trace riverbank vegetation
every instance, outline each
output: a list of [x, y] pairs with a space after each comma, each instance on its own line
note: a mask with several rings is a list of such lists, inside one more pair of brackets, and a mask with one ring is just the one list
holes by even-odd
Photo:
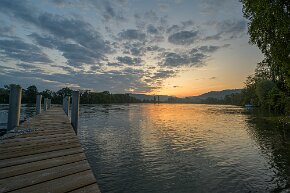
[[[134, 103], [141, 102], [141, 101], [133, 97], [129, 96], [129, 94], [112, 94], [108, 91], [100, 92], [92, 92], [88, 90], [83, 90], [81, 91], [80, 92], [80, 103], [83, 104], [97, 104], [120, 103]], [[64, 96], [71, 96], [73, 90], [67, 87], [59, 90], [55, 92], [56, 91], [49, 90], [47, 89], [43, 91], [39, 92], [36, 86], [32, 85], [22, 90], [22, 103], [28, 103], [35, 104], [36, 100], [36, 95], [41, 94], [43, 97], [50, 98], [54, 104], [61, 104]], [[9, 97], [10, 87], [13, 86], [19, 86], [17, 85], [12, 84], [10, 85], [5, 85], [4, 88], [0, 88], [0, 104], [8, 104], [9, 102]]]
[[273, 1], [265, 0], [242, 0], [244, 16], [249, 20], [248, 31], [250, 38], [250, 43], [257, 45], [264, 55], [264, 60], [258, 64], [254, 75], [247, 78], [245, 90], [243, 90], [244, 102], [250, 103], [279, 113], [289, 113], [290, 109], [290, 28], [290, 2], [287, 0], [277, 0]]

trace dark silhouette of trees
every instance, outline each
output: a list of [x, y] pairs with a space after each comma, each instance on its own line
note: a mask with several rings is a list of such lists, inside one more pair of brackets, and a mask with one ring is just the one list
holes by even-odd
[[[89, 90], [81, 90], [80, 93], [80, 103], [83, 104], [98, 104], [121, 103], [134, 103], [141, 102], [141, 101], [136, 99], [136, 98], [129, 96], [129, 94], [113, 94], [108, 91], [98, 92], [92, 92]], [[58, 104], [62, 104], [63, 97], [66, 96], [71, 96], [73, 90], [67, 87], [59, 90], [55, 92], [47, 89], [43, 91], [39, 92], [36, 86], [32, 85], [23, 90], [22, 95], [22, 103], [28, 103], [35, 104], [36, 100], [36, 95], [40, 94], [44, 97], [52, 99], [52, 103]], [[13, 86], [20, 86], [18, 85], [10, 84], [12, 85], [5, 85], [4, 88], [0, 88], [0, 103], [9, 103], [9, 98], [10, 88]]]
[[243, 4], [243, 11], [246, 18], [250, 20], [248, 31], [250, 38], [250, 42], [257, 45], [265, 56], [265, 58], [263, 61], [270, 69], [271, 75], [274, 82], [277, 82], [278, 88], [282, 90], [290, 88], [290, 56], [289, 58], [290, 50], [290, 0], [241, 0]]

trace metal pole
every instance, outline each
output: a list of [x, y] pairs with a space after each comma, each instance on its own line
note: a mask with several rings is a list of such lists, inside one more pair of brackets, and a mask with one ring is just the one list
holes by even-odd
[[65, 99], [65, 103], [64, 110], [67, 115], [69, 115], [70, 105], [70, 96], [66, 96]]
[[79, 102], [80, 102], [79, 98], [80, 96], [79, 91], [73, 91], [72, 94], [72, 100], [71, 117], [71, 123], [74, 129], [76, 134], [77, 134], [78, 125], [79, 113]]
[[48, 102], [48, 98], [44, 98], [44, 100], [43, 111], [46, 111], [47, 110]]
[[14, 86], [10, 88], [9, 105], [8, 121], [7, 130], [9, 130], [13, 129], [18, 126], [19, 126], [20, 116], [21, 103], [22, 89], [20, 86]]
[[36, 114], [40, 114], [41, 112], [41, 107], [42, 95], [37, 95], [36, 100]]

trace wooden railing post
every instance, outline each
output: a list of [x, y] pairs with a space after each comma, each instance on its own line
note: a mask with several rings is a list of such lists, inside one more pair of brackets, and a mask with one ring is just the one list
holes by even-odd
[[48, 98], [44, 98], [43, 111], [46, 111], [47, 109], [48, 102]]
[[18, 126], [19, 126], [20, 116], [21, 104], [22, 88], [19, 86], [14, 86], [10, 88], [9, 105], [8, 119], [7, 130], [9, 130], [13, 129]]
[[67, 115], [69, 115], [70, 103], [70, 96], [66, 96], [65, 99], [65, 101], [64, 110]]
[[41, 109], [42, 95], [37, 95], [36, 98], [36, 114], [40, 114], [41, 113]]
[[63, 105], [62, 106], [64, 111], [65, 109], [65, 97], [63, 97], [63, 101], [62, 103]]
[[71, 123], [74, 129], [76, 134], [77, 134], [78, 125], [79, 113], [79, 106], [80, 98], [79, 100], [80, 96], [79, 91], [73, 91], [72, 94], [72, 100], [71, 117]]
[[51, 99], [48, 99], [47, 104], [47, 108], [50, 109], [51, 107]]

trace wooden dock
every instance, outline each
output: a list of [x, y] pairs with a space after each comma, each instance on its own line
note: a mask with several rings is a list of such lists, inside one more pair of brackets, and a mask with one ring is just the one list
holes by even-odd
[[16, 134], [6, 138], [0, 141], [0, 192], [38, 193], [56, 193], [71, 192], [75, 193], [80, 192], [100, 192], [95, 178], [80, 144], [79, 140], [74, 131], [68, 118], [61, 107], [55, 107], [35, 116], [22, 124], [16, 130]]

